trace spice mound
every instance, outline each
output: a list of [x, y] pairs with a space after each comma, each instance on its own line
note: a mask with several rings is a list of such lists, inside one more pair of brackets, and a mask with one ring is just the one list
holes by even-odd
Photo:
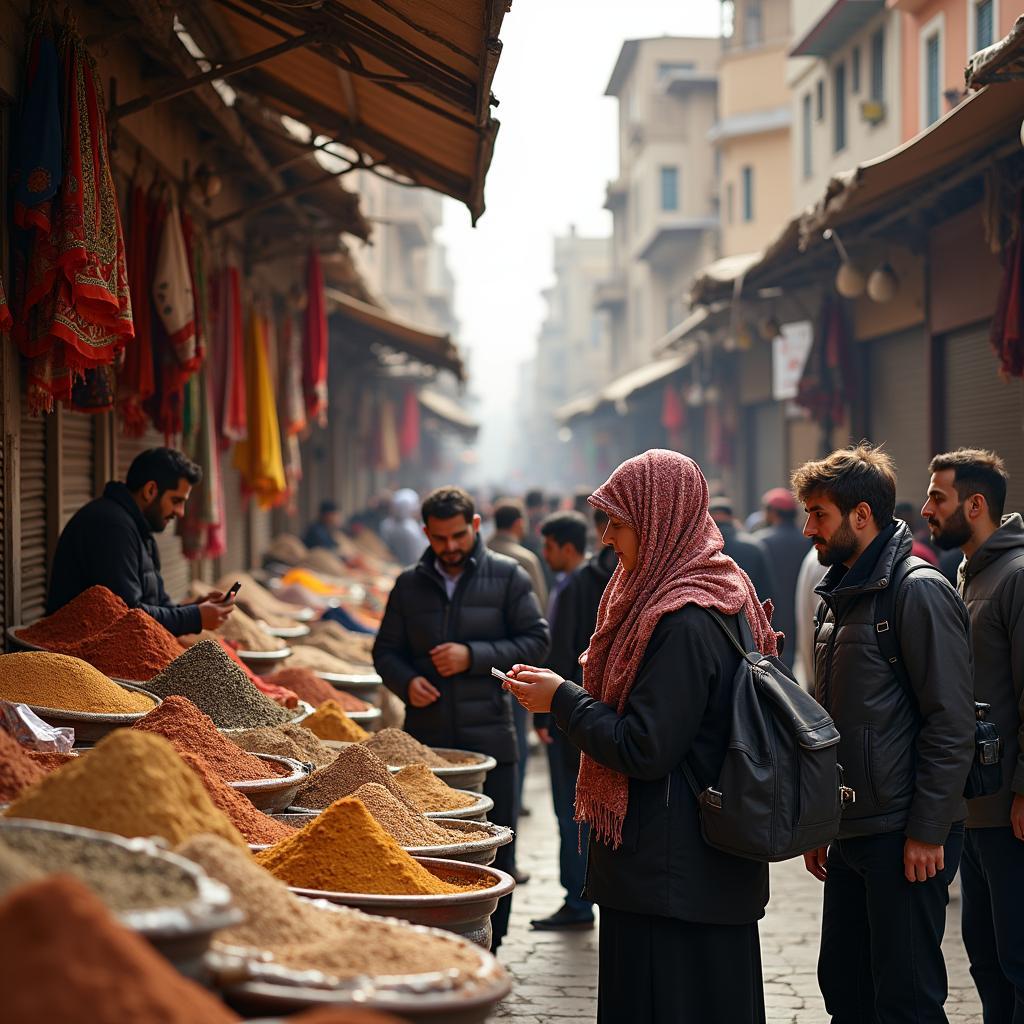
[[77, 643], [63, 647], [63, 652], [85, 660], [108, 676], [134, 681], [144, 681], [164, 669], [181, 653], [181, 646], [173, 635], [141, 609], [132, 609], [105, 629]]
[[161, 836], [176, 844], [197, 833], [212, 832], [243, 846], [244, 840], [228, 819], [214, 805], [196, 775], [162, 736], [122, 729], [108, 734], [85, 756], [75, 759], [26, 790], [5, 812], [7, 817], [40, 819], [91, 828], [126, 836]]
[[45, 874], [43, 870], [26, 857], [0, 842], [0, 898], [5, 897], [7, 893], [21, 885], [43, 878]]
[[[120, 911], [176, 906], [189, 902], [199, 896], [195, 879], [182, 867], [153, 857], [142, 851], [128, 849], [92, 838], [55, 832], [22, 828], [2, 828], [0, 832], [0, 851], [9, 851], [23, 858], [46, 874], [67, 873], [77, 878], [113, 910]], [[0, 891], [5, 890], [5, 879], [0, 865]]]
[[352, 795], [362, 802], [380, 826], [405, 847], [446, 846], [489, 838], [487, 831], [479, 830], [468, 832], [445, 828], [417, 813], [412, 812], [395, 798], [388, 790], [376, 783], [369, 783], [360, 787]]
[[336, 800], [354, 793], [364, 783], [376, 783], [382, 786], [401, 803], [405, 804], [410, 810], [416, 810], [394, 782], [385, 764], [362, 745], [354, 745], [341, 750], [333, 762], [313, 773], [297, 795], [295, 801], [297, 806], [313, 809], [326, 808]]
[[302, 762], [309, 762], [318, 766], [331, 765], [337, 756], [337, 751], [327, 746], [314, 734], [300, 725], [289, 723], [281, 726], [229, 731], [226, 735], [234, 744], [246, 751], [289, 757]]
[[24, 790], [43, 779], [47, 773], [43, 767], [35, 762], [13, 736], [0, 726], [0, 804], [12, 801]]
[[355, 742], [360, 742], [368, 738], [370, 734], [350, 718], [341, 706], [333, 699], [324, 703], [311, 715], [303, 721], [303, 725], [322, 739]]
[[440, 812], [460, 809], [471, 806], [478, 801], [479, 797], [452, 788], [436, 776], [425, 764], [412, 764], [401, 769], [393, 778], [398, 787], [417, 809], [422, 812]]
[[269, 763], [241, 750], [218, 731], [212, 720], [186, 698], [172, 694], [158, 707], [134, 724], [133, 728], [163, 736], [181, 753], [199, 754], [217, 775], [226, 782], [274, 778], [278, 775]]
[[216, 642], [203, 640], [193, 646], [147, 683], [147, 688], [162, 697], [177, 695], [188, 698], [220, 728], [247, 728], [281, 724], [292, 716], [257, 690]]
[[283, 650], [287, 645], [283, 640], [273, 637], [258, 623], [243, 612], [240, 608], [236, 608], [220, 629], [220, 634], [238, 649], [257, 652], [270, 652]]
[[310, 669], [299, 667], [285, 667], [263, 678], [267, 681], [293, 691], [299, 698], [316, 708], [328, 700], [336, 700], [347, 712], [368, 710], [370, 705], [345, 691], [336, 689]]
[[63, 753], [52, 751], [32, 751], [30, 750], [26, 752], [31, 760], [42, 768], [48, 773], [61, 767], [69, 761], [74, 760], [77, 754], [73, 753]]
[[218, 581], [216, 589], [226, 592], [236, 580], [242, 584], [236, 600], [237, 604], [253, 618], [264, 622], [269, 626], [279, 628], [292, 628], [298, 623], [295, 617], [296, 607], [280, 600], [248, 574], [241, 573], [224, 576]]
[[323, 673], [347, 675], [363, 675], [373, 670], [363, 664], [342, 658], [304, 643], [298, 643], [292, 642], [291, 647], [292, 653], [289, 659], [289, 666], [307, 668], [318, 673]]
[[403, 850], [397, 842], [381, 828], [359, 800], [349, 797], [336, 802], [298, 831], [269, 849], [256, 854], [256, 860], [278, 878], [291, 886], [327, 891], [397, 895], [439, 895], [463, 892], [478, 887], [453, 884], [435, 876]]
[[182, 753], [182, 758], [199, 779], [213, 803], [229, 820], [249, 844], [272, 844], [293, 833], [293, 829], [259, 810], [244, 794], [238, 792], [220, 778], [202, 756], [190, 753]]
[[372, 635], [352, 632], [332, 620], [321, 620], [311, 625], [311, 635], [302, 639], [302, 645], [316, 647], [334, 656], [355, 664], [363, 666], [365, 671], [373, 671], [372, 648], [374, 638]]
[[214, 837], [200, 836], [186, 843], [178, 852], [202, 866], [209, 875], [230, 889], [235, 902], [247, 915], [242, 923], [218, 933], [213, 943], [269, 951], [277, 962], [292, 969], [314, 969], [340, 980], [362, 975], [406, 975], [456, 970], [460, 981], [467, 980], [478, 967], [479, 957], [463, 941], [421, 933], [399, 923], [386, 921], [346, 908], [324, 909], [290, 894], [286, 885], [253, 862], [252, 858]]
[[36, 1024], [43, 1021], [65, 1024], [124, 1024], [131, 1021], [158, 1024], [233, 1024], [241, 1019], [201, 986], [185, 978], [143, 938], [117, 922], [97, 897], [75, 879], [60, 875], [17, 888], [0, 906], [0, 990], [3, 994], [4, 1024]]
[[403, 766], [416, 763], [424, 764], [430, 767], [451, 767], [456, 763], [446, 759], [402, 730], [394, 728], [387, 728], [372, 736], [362, 743], [388, 765]]
[[31, 704], [61, 710], [103, 714], [146, 713], [154, 708], [154, 701], [142, 694], [124, 689], [85, 661], [67, 655], [38, 652], [25, 652], [0, 656], [0, 699]]
[[128, 612], [128, 606], [122, 599], [103, 586], [93, 586], [84, 591], [61, 609], [31, 625], [17, 631], [18, 638], [36, 646], [49, 649], [60, 650], [104, 630]]

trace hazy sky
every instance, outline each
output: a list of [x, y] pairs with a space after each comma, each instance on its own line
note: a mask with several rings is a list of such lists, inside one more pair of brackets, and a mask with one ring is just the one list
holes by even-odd
[[[552, 280], [552, 239], [574, 223], [581, 234], [610, 234], [610, 216], [603, 208], [605, 182], [617, 176], [617, 101], [603, 93], [624, 40], [662, 35], [718, 35], [720, 0], [515, 0], [500, 33], [504, 46], [492, 90], [501, 103], [493, 112], [502, 124], [486, 186], [487, 210], [475, 229], [470, 227], [467, 210], [447, 199], [441, 238], [446, 242], [457, 285], [457, 313], [462, 325], [459, 340], [471, 353], [472, 391], [484, 399], [478, 409], [484, 424], [480, 450], [492, 462], [515, 428], [507, 410], [515, 391], [517, 368], [532, 353], [545, 308], [540, 292]], [[493, 472], [484, 471], [481, 479], [493, 479]]]

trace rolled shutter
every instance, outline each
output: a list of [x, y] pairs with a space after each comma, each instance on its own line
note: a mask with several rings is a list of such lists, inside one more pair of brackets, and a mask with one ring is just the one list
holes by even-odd
[[241, 478], [232, 461], [231, 453], [227, 453], [222, 461], [222, 471], [226, 524], [226, 551], [221, 560], [221, 573], [247, 570], [250, 566], [248, 555], [248, 527], [246, 511], [246, 504], [243, 500], [241, 489]]
[[61, 417], [60, 430], [60, 454], [61, 476], [60, 499], [60, 529], [62, 530], [70, 518], [83, 506], [93, 499], [95, 486], [94, 455], [95, 420], [93, 416], [59, 409], [57, 415]]
[[747, 473], [748, 489], [746, 506], [749, 511], [757, 508], [762, 494], [771, 488], [786, 485], [789, 477], [786, 462], [785, 406], [780, 402], [766, 402], [746, 408], [747, 426]]
[[15, 597], [19, 599], [18, 619], [25, 623], [31, 622], [44, 615], [48, 571], [47, 558], [46, 451], [46, 420], [42, 417], [34, 418], [28, 415], [26, 406], [23, 402], [19, 428], [20, 467], [19, 472], [20, 504], [19, 510], [21, 534], [19, 551], [20, 571], [20, 586]]

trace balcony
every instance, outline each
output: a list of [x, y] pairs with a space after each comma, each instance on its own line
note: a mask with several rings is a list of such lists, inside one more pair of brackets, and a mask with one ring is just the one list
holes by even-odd
[[606, 188], [606, 196], [604, 204], [604, 209], [613, 210], [625, 204], [628, 196], [628, 185], [621, 177], [607, 183]]
[[885, 9], [885, 0], [835, 0], [790, 51], [791, 57], [808, 57], [827, 58], [846, 45], [853, 36], [864, 28], [871, 19]]
[[699, 243], [704, 232], [718, 230], [719, 222], [716, 217], [689, 217], [677, 215], [663, 215], [638, 248], [637, 258], [646, 262], [657, 269], [673, 265], [688, 248]]
[[599, 309], [611, 310], [625, 304], [627, 296], [627, 286], [626, 275], [624, 271], [615, 271], [607, 278], [595, 286], [594, 293], [594, 306]]

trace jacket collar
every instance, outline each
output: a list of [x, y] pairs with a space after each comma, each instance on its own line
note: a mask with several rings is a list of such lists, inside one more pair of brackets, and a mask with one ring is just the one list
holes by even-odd
[[913, 538], [908, 526], [903, 521], [896, 520], [883, 530], [849, 569], [842, 565], [832, 566], [814, 592], [824, 597], [835, 596], [846, 597], [884, 589], [892, 578], [894, 566], [910, 554], [913, 544]]
[[1020, 553], [1024, 548], [1024, 520], [1020, 513], [1013, 513], [1002, 517], [1001, 525], [983, 545], [965, 563], [961, 563], [961, 571], [965, 578], [973, 576], [1000, 559], [1008, 552]]
[[149, 526], [131, 493], [123, 482], [117, 481], [109, 481], [104, 488], [103, 497], [114, 502], [127, 511], [132, 518], [144, 539], [152, 538], [152, 531]]

